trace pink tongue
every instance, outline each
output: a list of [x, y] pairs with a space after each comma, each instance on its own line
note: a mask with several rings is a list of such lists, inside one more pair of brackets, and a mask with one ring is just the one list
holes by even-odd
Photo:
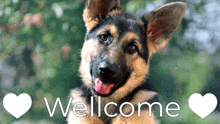
[[100, 79], [96, 79], [95, 82], [95, 88], [96, 92], [100, 93], [101, 94], [109, 94], [109, 93], [111, 89], [114, 85], [115, 84], [108, 84], [110, 85], [104, 84], [103, 83]]

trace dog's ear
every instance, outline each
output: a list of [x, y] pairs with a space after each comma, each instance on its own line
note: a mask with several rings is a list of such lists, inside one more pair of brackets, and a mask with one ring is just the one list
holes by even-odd
[[181, 2], [176, 2], [168, 4], [161, 6], [161, 7], [138, 19], [139, 23], [143, 25], [144, 25], [145, 30], [146, 30], [147, 44], [150, 54], [154, 53], [159, 49], [165, 46], [171, 37], [174, 32], [175, 32], [181, 21], [185, 12], [186, 8], [186, 4]]
[[[121, 11], [120, 4], [120, 0], [87, 0], [86, 3], [83, 15], [83, 18], [88, 31], [92, 28], [99, 23], [100, 20], [105, 18], [106, 16], [112, 12], [113, 13], [120, 13]], [[113, 12], [114, 11], [116, 12]]]

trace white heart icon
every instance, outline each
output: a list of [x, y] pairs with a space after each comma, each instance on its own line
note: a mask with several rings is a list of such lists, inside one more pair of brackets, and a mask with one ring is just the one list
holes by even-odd
[[3, 100], [3, 105], [6, 110], [11, 114], [18, 119], [20, 117], [27, 112], [30, 108], [32, 104], [32, 100], [30, 96], [27, 94], [23, 93], [18, 96], [14, 95], [16, 94], [10, 93], [6, 95]]
[[204, 119], [207, 116], [212, 112], [214, 111], [217, 105], [217, 100], [216, 96], [210, 93], [207, 93], [207, 94], [203, 96], [197, 93], [196, 93], [192, 95], [191, 95], [188, 101], [189, 106], [191, 110], [199, 116]]

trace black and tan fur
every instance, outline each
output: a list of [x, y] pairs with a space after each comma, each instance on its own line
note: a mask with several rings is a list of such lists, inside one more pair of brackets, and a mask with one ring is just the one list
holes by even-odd
[[[71, 91], [71, 97], [73, 98], [72, 105], [73, 105], [77, 102], [82, 102], [86, 104], [88, 108], [87, 111], [81, 112], [88, 115], [85, 117], [75, 117], [71, 109], [67, 120], [69, 124], [135, 124], [155, 124], [155, 119], [154, 115], [149, 117], [147, 108], [142, 107], [141, 117], [137, 117], [137, 111], [130, 117], [124, 117], [118, 112], [120, 104], [124, 102], [131, 102], [136, 108], [139, 101], [140, 102], [151, 102], [156, 98], [157, 94], [153, 89], [147, 77], [149, 65], [149, 61], [153, 53], [165, 46], [179, 25], [183, 17], [186, 7], [185, 3], [177, 2], [168, 4], [161, 7], [142, 17], [138, 18], [126, 13], [122, 12], [120, 6], [120, 0], [87, 0], [83, 15], [87, 31], [84, 44], [81, 53], [81, 59], [80, 72], [83, 82], [82, 86]], [[110, 63], [110, 71], [115, 73], [110, 76], [105, 76], [107, 79], [100, 77], [104, 83], [113, 83], [115, 84], [110, 93], [105, 95], [95, 92], [93, 85], [94, 85], [94, 80], [99, 73], [97, 75], [97, 69], [102, 61]], [[118, 104], [118, 106], [109, 106], [108, 111], [109, 114], [118, 113], [118, 115], [114, 118], [107, 117], [104, 113], [103, 110], [104, 105], [109, 102], [114, 102]], [[101, 117], [98, 117], [97, 112], [97, 102], [98, 96], [101, 96], [102, 113]], [[91, 96], [94, 96], [94, 116], [90, 118], [90, 104]], [[126, 114], [131, 112], [131, 108], [129, 106], [125, 106], [122, 111]]]

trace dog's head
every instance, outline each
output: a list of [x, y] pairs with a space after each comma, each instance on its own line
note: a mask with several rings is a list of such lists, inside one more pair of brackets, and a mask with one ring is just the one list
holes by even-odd
[[148, 72], [148, 62], [151, 55], [164, 46], [165, 46], [179, 25], [185, 12], [186, 6], [184, 3], [178, 2], [165, 5], [140, 18], [137, 18], [127, 13], [121, 12], [120, 4], [120, 0], [87, 0], [83, 16], [87, 30], [84, 44], [82, 49], [80, 71], [83, 80], [86, 85], [91, 88], [96, 95], [105, 96], [109, 96], [113, 94], [125, 96], [124, 95], [130, 92], [143, 82]]

